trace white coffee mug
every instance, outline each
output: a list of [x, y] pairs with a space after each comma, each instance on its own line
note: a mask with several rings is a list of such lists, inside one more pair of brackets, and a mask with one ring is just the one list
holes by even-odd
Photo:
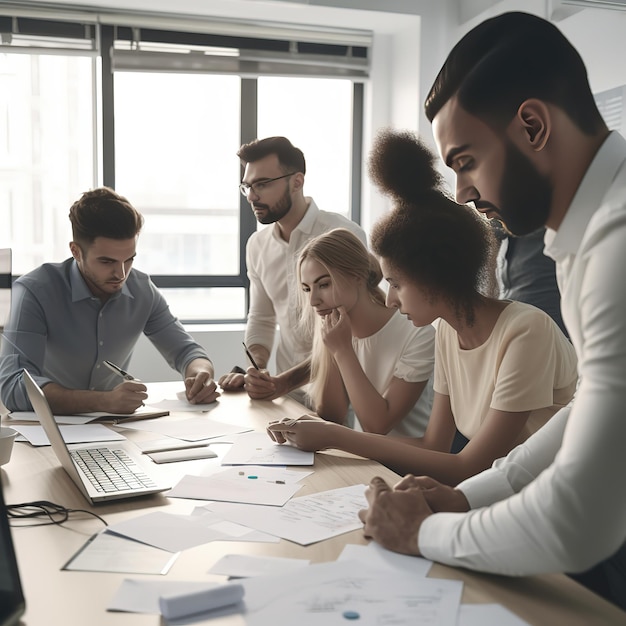
[[0, 465], [3, 465], [9, 462], [11, 455], [14, 441], [19, 432], [9, 427], [0, 427]]

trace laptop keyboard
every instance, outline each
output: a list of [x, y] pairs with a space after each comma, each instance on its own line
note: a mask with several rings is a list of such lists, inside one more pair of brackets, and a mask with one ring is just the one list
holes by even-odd
[[130, 490], [140, 490], [157, 486], [154, 482], [122, 449], [100, 448], [90, 448], [81, 450], [72, 450], [71, 454], [74, 461], [86, 475], [96, 490], [103, 493], [112, 493]]

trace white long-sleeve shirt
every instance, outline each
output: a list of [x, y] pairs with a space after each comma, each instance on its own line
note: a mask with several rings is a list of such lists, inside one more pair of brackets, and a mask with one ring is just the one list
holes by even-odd
[[310, 356], [311, 338], [302, 336], [299, 332], [299, 304], [298, 297], [301, 287], [298, 281], [296, 264], [300, 251], [311, 238], [336, 228], [347, 228], [357, 235], [362, 242], [366, 245], [366, 235], [361, 227], [339, 214], [319, 210], [312, 198], [306, 197], [308, 208], [303, 218], [291, 234], [289, 242], [281, 238], [277, 224], [271, 225], [251, 235], [246, 246], [246, 259], [248, 275], [250, 282], [250, 302], [245, 337], [247, 345], [261, 344], [270, 352], [272, 351], [277, 323], [280, 329], [280, 335], [276, 353], [277, 373], [282, 372], [300, 363]]
[[550, 572], [580, 572], [613, 555], [626, 539], [626, 139], [611, 132], [591, 164], [558, 231], [546, 232], [546, 252], [555, 259], [562, 298], [562, 314], [578, 356], [579, 386], [573, 401], [533, 436], [486, 471], [459, 484], [473, 509], [465, 514], [442, 513], [431, 516], [422, 523], [417, 542], [424, 557], [455, 566], [508, 575], [528, 575]]

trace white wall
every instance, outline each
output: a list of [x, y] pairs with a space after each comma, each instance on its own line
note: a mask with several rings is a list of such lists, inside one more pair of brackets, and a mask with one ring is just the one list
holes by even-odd
[[586, 9], [557, 23], [557, 25], [579, 51], [586, 65], [591, 86], [594, 93], [620, 86], [626, 85], [626, 19], [626, 11], [603, 9]]
[[[244, 338], [244, 325], [216, 325], [212, 327], [206, 326], [188, 327], [195, 340], [206, 349], [214, 364], [217, 378], [228, 371], [235, 365], [247, 367], [243, 350], [242, 342]], [[145, 381], [161, 381], [176, 380], [180, 378], [177, 372], [171, 368], [148, 339], [143, 334], [137, 345], [129, 366], [129, 371], [136, 377]]]
[[461, 0], [462, 4], [474, 5], [477, 9], [481, 3], [491, 5], [481, 11], [474, 11], [471, 18], [461, 23], [456, 29], [453, 43], [469, 30], [485, 19], [507, 11], [524, 11], [552, 20], [580, 53], [586, 65], [591, 87], [594, 93], [626, 85], [626, 36], [626, 10], [570, 7], [557, 0], [503, 0], [494, 2], [487, 0], [469, 0], [467, 3]]

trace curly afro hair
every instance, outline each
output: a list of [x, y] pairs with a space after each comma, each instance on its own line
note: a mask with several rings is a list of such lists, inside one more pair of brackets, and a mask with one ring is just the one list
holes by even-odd
[[371, 247], [376, 254], [430, 293], [432, 298], [444, 298], [470, 325], [474, 323], [474, 308], [481, 295], [492, 287], [492, 266], [495, 250], [493, 233], [486, 220], [470, 207], [456, 203], [444, 187], [443, 177], [435, 168], [436, 156], [416, 135], [409, 132], [386, 129], [378, 134], [369, 158], [369, 175], [378, 187], [394, 201], [394, 207], [374, 225], [371, 235]]

